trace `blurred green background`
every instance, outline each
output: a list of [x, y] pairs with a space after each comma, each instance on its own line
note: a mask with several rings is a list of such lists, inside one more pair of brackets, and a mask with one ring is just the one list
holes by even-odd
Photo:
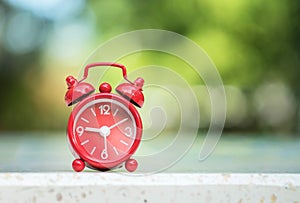
[[[46, 0], [42, 1], [34, 0], [2, 0], [0, 6], [0, 131], [61, 131], [65, 130], [68, 117], [71, 109], [66, 107], [63, 99], [66, 90], [65, 77], [70, 74], [77, 75], [88, 56], [97, 46], [109, 39], [123, 33], [138, 29], [154, 28], [174, 31], [191, 39], [204, 49], [214, 62], [220, 73], [224, 83], [227, 97], [227, 117], [225, 127], [225, 132], [266, 132], [297, 135], [300, 130], [300, 40], [300, 0], [275, 1], [267, 0], [228, 0], [220, 1], [216, 0], [188, 1], [171, 0], [161, 1], [155, 0], [149, 1], [127, 0], [104, 1], [94, 0]], [[172, 58], [165, 56], [164, 65], [172, 64], [175, 69], [182, 64], [179, 60], [177, 65]], [[210, 115], [201, 117], [201, 129], [208, 129]], [[197, 89], [203, 85], [201, 81], [191, 76], [190, 80], [192, 85]], [[154, 61], [157, 55], [149, 53], [146, 60], [140, 57], [140, 64], [147, 63], [142, 60]], [[200, 99], [205, 99], [205, 95], [200, 94], [199, 99], [200, 110], [207, 108]], [[130, 67], [129, 61], [125, 66]]]

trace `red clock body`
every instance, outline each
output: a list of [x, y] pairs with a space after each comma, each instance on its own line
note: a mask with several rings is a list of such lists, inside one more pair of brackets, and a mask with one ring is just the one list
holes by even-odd
[[113, 94], [108, 91], [91, 95], [79, 102], [73, 110], [69, 118], [67, 131], [67, 135], [69, 143], [74, 155], [77, 159], [73, 163], [73, 169], [76, 171], [82, 171], [85, 165], [91, 168], [103, 171], [111, 169], [119, 166], [125, 162], [127, 170], [132, 171], [137, 167], [137, 162], [133, 159], [129, 159], [137, 149], [139, 145], [142, 135], [142, 122], [139, 114], [134, 106], [127, 100], [120, 96]]

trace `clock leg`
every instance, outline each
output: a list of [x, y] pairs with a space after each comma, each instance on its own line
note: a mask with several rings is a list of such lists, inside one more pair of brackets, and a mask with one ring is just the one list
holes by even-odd
[[79, 172], [80, 172], [85, 168], [85, 164], [83, 160], [79, 159], [75, 159], [72, 163], [72, 167], [74, 171]]
[[125, 167], [127, 171], [132, 172], [136, 170], [138, 165], [138, 162], [134, 159], [128, 159], [125, 163]]

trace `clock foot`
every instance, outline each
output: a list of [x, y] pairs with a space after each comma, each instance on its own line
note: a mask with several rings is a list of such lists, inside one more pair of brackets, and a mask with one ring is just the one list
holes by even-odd
[[85, 164], [83, 160], [79, 159], [75, 159], [72, 163], [72, 167], [74, 171], [79, 172], [80, 172], [85, 168]]
[[127, 171], [132, 172], [136, 170], [138, 165], [138, 162], [134, 159], [128, 159], [125, 163], [125, 167]]

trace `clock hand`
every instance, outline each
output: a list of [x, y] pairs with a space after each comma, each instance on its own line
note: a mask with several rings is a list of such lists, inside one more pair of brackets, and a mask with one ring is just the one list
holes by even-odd
[[95, 128], [89, 127], [85, 127], [85, 131], [99, 133], [101, 137], [109, 136], [110, 132], [110, 130], [107, 126], [103, 126], [100, 128]]
[[101, 158], [103, 159], [107, 159], [108, 158], [107, 145], [107, 136], [103, 136], [104, 140], [104, 148], [102, 152], [101, 153]]
[[100, 133], [100, 131], [101, 133], [100, 128], [99, 128], [85, 127], [85, 131], [91, 132], [95, 132]]
[[127, 121], [129, 119], [127, 118], [126, 118], [122, 120], [112, 125], [113, 126], [108, 127], [110, 130], [115, 127]]

